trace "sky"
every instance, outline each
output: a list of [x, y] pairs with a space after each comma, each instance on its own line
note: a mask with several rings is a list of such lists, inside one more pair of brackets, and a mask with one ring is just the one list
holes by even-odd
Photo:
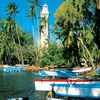
[[[31, 22], [30, 18], [26, 17], [28, 13], [28, 8], [29, 10], [30, 4], [26, 1], [28, 0], [0, 0], [0, 18], [5, 18], [3, 19], [7, 18], [5, 11], [7, 8], [6, 8], [9, 2], [13, 2], [17, 4], [18, 6], [19, 15], [18, 13], [15, 18], [16, 18], [16, 21], [18, 25], [22, 26], [23, 30], [30, 33], [31, 35], [32, 33], [32, 20]], [[49, 29], [50, 39], [54, 41], [55, 39], [55, 35], [52, 33], [51, 33], [53, 26], [55, 18], [54, 14], [56, 10], [61, 4], [63, 0], [42, 0], [42, 2], [41, 6], [42, 6], [46, 3], [48, 5], [48, 9], [50, 13], [49, 22]], [[36, 22], [34, 22], [34, 31], [35, 35], [34, 33], [36, 40], [37, 41], [38, 41], [39, 35], [38, 35]], [[41, 10], [40, 10], [39, 15], [40, 17], [40, 14]]]

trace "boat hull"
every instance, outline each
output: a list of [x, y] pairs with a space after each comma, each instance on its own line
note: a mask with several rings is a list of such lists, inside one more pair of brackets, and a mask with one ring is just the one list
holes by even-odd
[[56, 94], [56, 95], [63, 96], [77, 97], [84, 98], [100, 98], [100, 82], [93, 82], [95, 83], [87, 84], [57, 84], [53, 85], [54, 91]]
[[35, 90], [40, 91], [48, 91], [52, 90], [52, 88], [51, 84], [56, 84], [54, 83], [61, 84], [66, 84], [68, 83], [64, 80], [61, 80], [63, 81], [56, 79], [58, 80], [54, 79], [55, 80], [51, 79], [46, 79], [42, 80], [34, 80], [35, 84]]
[[2, 71], [5, 72], [17, 72], [26, 71], [26, 68], [24, 67], [6, 67], [8, 68], [3, 68]]
[[66, 70], [59, 70], [55, 71], [51, 70], [53, 71], [49, 70], [38, 70], [37, 73], [38, 71], [39, 75], [44, 76], [49, 76], [63, 78], [76, 78], [77, 77], [77, 73]]
[[[97, 81], [93, 80], [79, 79], [45, 79], [39, 80], [41, 79], [37, 80], [34, 80], [35, 84], [35, 90], [40, 91], [48, 91], [52, 90], [52, 86], [53, 85], [58, 84], [67, 84], [65, 85], [71, 84], [69, 85], [74, 84], [100, 84], [100, 82], [98, 79]], [[52, 85], [51, 85], [51, 84], [52, 84]]]

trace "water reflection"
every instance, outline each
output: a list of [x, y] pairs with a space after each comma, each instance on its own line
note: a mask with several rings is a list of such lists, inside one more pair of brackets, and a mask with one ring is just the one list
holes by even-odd
[[28, 100], [42, 100], [41, 93], [37, 92], [35, 92], [34, 83], [34, 81], [32, 81], [36, 78], [38, 78], [40, 77], [33, 74], [35, 73], [29, 72], [13, 73], [4, 73], [0, 72], [0, 100], [5, 100], [9, 98], [18, 98], [23, 97], [27, 98], [25, 97], [31, 98]]

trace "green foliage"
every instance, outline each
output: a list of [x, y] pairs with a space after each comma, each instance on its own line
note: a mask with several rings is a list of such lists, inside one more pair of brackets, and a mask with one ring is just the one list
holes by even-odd
[[10, 2], [7, 7], [7, 11], [6, 9], [7, 14], [9, 17], [13, 17], [18, 13], [17, 8], [19, 7], [15, 4], [16, 3]]
[[[4, 20], [2, 23], [1, 29], [0, 32], [0, 63], [4, 62], [2, 63], [7, 64], [12, 64], [21, 63], [20, 51], [19, 47], [20, 49], [20, 45], [21, 46], [24, 62], [26, 64], [35, 64], [35, 60], [36, 56], [35, 58], [36, 55], [34, 46], [32, 38], [33, 37], [28, 34], [29, 33], [23, 32], [23, 31], [19, 26], [18, 28], [19, 30], [20, 44], [19, 46], [18, 38], [15, 37], [17, 33], [16, 32], [15, 30], [10, 30], [10, 32], [6, 30], [6, 27], [5, 29], [3, 26], [4, 26], [6, 21], [7, 23], [10, 21]], [[14, 39], [15, 41], [12, 40], [12, 34], [13, 32]], [[16, 23], [15, 21], [14, 23]], [[16, 46], [15, 44], [16, 42]], [[3, 29], [2, 28], [2, 27], [3, 27]]]
[[36, 58], [35, 60], [36, 57], [36, 53], [34, 48], [33, 45], [29, 45], [27, 46], [23, 46], [22, 48], [23, 52], [22, 50], [23, 54], [23, 57], [25, 65], [26, 64], [35, 65], [36, 60], [35, 62]]
[[34, 6], [42, 7], [41, 6], [40, 4], [42, 3], [42, 0], [27, 0], [28, 2]]
[[[94, 2], [90, 0], [90, 2], [89, 2], [85, 0], [65, 0], [65, 2], [59, 7], [55, 13], [56, 18], [54, 27], [54, 31], [55, 33], [62, 42], [65, 48], [65, 54], [64, 54], [66, 59], [71, 63], [77, 63], [77, 65], [81, 63], [81, 59], [84, 57], [86, 58], [89, 63], [91, 63], [92, 66], [94, 66], [93, 61], [95, 59], [93, 55], [94, 51], [95, 48], [95, 50], [99, 47], [95, 46], [94, 39], [93, 31], [94, 25], [94, 12], [92, 11], [95, 11], [93, 7], [94, 3]], [[97, 59], [97, 56], [96, 57]]]
[[[4, 32], [0, 31], [0, 35], [1, 33], [0, 38], [0, 62], [2, 57], [3, 56], [5, 43], [5, 37], [6, 39], [5, 34], [2, 33]], [[3, 43], [3, 44], [2, 45], [2, 43]]]
[[16, 4], [14, 3], [9, 3], [7, 7], [6, 13], [7, 13], [8, 18], [6, 20], [2, 20], [2, 22], [0, 19], [0, 63], [7, 64], [15, 64], [20, 63], [31, 64], [35, 64], [35, 54], [36, 56], [34, 45], [36, 44], [33, 44], [32, 36], [31, 36], [27, 33], [23, 31], [21, 27], [18, 26], [15, 20], [14, 16], [18, 13]]
[[[95, 11], [95, 4], [93, 0], [64, 0], [64, 2], [57, 10], [55, 14], [56, 18], [54, 26], [54, 31], [58, 37], [56, 37], [62, 41], [63, 47], [59, 46], [55, 43], [51, 43], [49, 44], [49, 48], [46, 50], [37, 50], [36, 44], [32, 38], [28, 33], [24, 32], [22, 28], [21, 27], [17, 25], [15, 17], [19, 12], [17, 9], [18, 9], [18, 7], [15, 3], [11, 2], [8, 4], [6, 12], [7, 17], [4, 21], [0, 19], [0, 63], [6, 64], [10, 64], [23, 63], [32, 65], [32, 64], [41, 66], [43, 67], [51, 65], [57, 66], [59, 67], [69, 65], [69, 66], [80, 65], [81, 61], [83, 57], [87, 60], [88, 65], [93, 65], [93, 61], [97, 65], [100, 61], [100, 56], [99, 37], [99, 28], [95, 26], [100, 24], [98, 23], [100, 22], [96, 20], [98, 22], [96, 25], [95, 22], [95, 17], [94, 19]], [[32, 26], [34, 26], [33, 20], [35, 16], [36, 17], [38, 22], [38, 7], [42, 8], [41, 7], [41, 0], [27, 0], [31, 3], [28, 16], [32, 19]], [[44, 18], [42, 18], [43, 24], [46, 25], [47, 20]], [[94, 30], [94, 25], [95, 27], [96, 30]], [[32, 33], [34, 34], [33, 30]]]
[[31, 5], [29, 9], [29, 13], [27, 17], [30, 17], [32, 20], [33, 22], [33, 18], [36, 17], [36, 9], [34, 5]]
[[66, 65], [65, 59], [63, 58], [63, 54], [62, 49], [63, 51], [62, 47], [58, 47], [58, 45], [57, 44], [52, 42], [51, 44], [50, 42], [50, 45], [48, 49], [48, 50], [45, 51], [42, 56], [41, 65], [43, 67], [51, 65], [54, 65], [58, 67], [62, 67], [62, 65]]

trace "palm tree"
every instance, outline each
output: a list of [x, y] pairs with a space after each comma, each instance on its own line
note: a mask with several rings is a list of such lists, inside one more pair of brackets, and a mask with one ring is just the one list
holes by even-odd
[[30, 17], [32, 21], [32, 29], [33, 41], [33, 45], [35, 41], [34, 38], [35, 40], [34, 29], [34, 17], [36, 17], [36, 9], [34, 5], [31, 5], [29, 9], [30, 13], [29, 11], [28, 17]]
[[20, 58], [18, 48], [15, 41], [14, 35], [15, 21], [14, 19], [8, 18], [5, 22], [4, 20], [4, 24], [3, 27], [6, 34], [7, 32], [8, 37], [12, 37], [11, 38], [15, 46], [17, 54], [18, 59], [20, 62]]
[[[38, 11], [38, 7], [40, 7], [41, 9], [40, 3], [41, 5], [41, 0], [27, 0], [31, 5], [29, 9], [30, 11], [30, 17], [32, 20], [32, 28], [33, 40], [35, 39], [34, 36], [33, 32], [34, 34], [34, 27], [33, 23], [34, 21], [34, 17], [36, 17], [37, 23], [38, 35], [39, 33], [39, 22]], [[39, 58], [38, 55], [39, 52], [37, 48], [36, 49], [36, 45], [35, 47], [36, 57], [36, 65], [38, 61], [37, 59]], [[35, 45], [35, 43], [33, 44]]]
[[6, 11], [8, 16], [12, 18], [18, 13], [17, 8], [18, 10], [18, 6], [14, 3], [9, 3], [7, 7], [7, 10]]
[[85, 49], [90, 58], [92, 64], [92, 68], [94, 68], [93, 58], [92, 57], [90, 53], [90, 52], [86, 46], [83, 41], [83, 38], [81, 37], [77, 37], [78, 40]]
[[[8, 17], [8, 23], [9, 23], [7, 27], [8, 31], [7, 29], [8, 33], [10, 33], [11, 34], [13, 41], [16, 47], [17, 51], [18, 53], [18, 51], [15, 39], [17, 38], [15, 37], [17, 34], [17, 37], [20, 49], [20, 53], [19, 51], [21, 57], [21, 63], [24, 64], [22, 52], [21, 47], [19, 36], [18, 32], [18, 28], [14, 18], [17, 13], [18, 13], [17, 8], [18, 10], [18, 6], [14, 3], [9, 3], [7, 7], [7, 10], [6, 10]], [[19, 58], [20, 60], [20, 57], [18, 57]]]
[[33, 5], [41, 8], [41, 5], [40, 5], [42, 2], [42, 0], [27, 0], [29, 3]]
[[17, 25], [18, 24], [15, 24], [15, 28], [18, 40], [19, 47], [21, 59], [22, 64], [24, 65], [24, 61], [22, 51], [20, 39], [19, 34], [19, 29]]
[[37, 25], [38, 33], [39, 35], [39, 20], [38, 11], [38, 7], [42, 8], [41, 7], [41, 3], [43, 3], [41, 1], [43, 0], [26, 0], [32, 5], [30, 6], [34, 8], [34, 9], [30, 9], [34, 11], [35, 10], [35, 16], [37, 21]]

